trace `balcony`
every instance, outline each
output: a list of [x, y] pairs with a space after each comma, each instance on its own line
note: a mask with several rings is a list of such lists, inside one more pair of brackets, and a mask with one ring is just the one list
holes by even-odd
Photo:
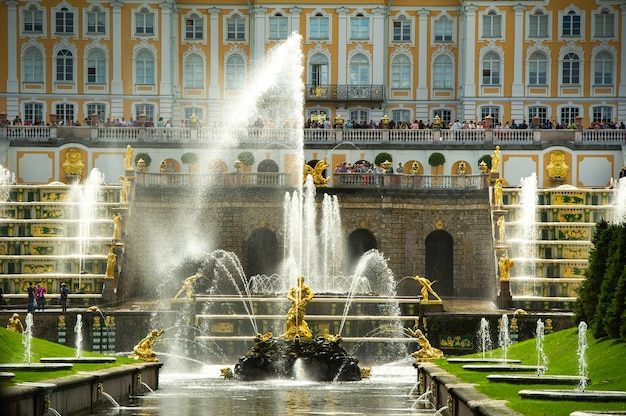
[[334, 102], [337, 104], [341, 103], [345, 106], [349, 103], [366, 103], [379, 108], [382, 106], [384, 95], [383, 85], [323, 85], [307, 84], [305, 88], [305, 99], [310, 102]]

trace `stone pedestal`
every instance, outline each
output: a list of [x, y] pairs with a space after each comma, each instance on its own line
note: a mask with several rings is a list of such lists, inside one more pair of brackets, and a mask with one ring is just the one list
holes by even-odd
[[498, 295], [498, 308], [503, 309], [507, 309], [512, 307], [512, 297], [510, 291], [510, 281], [506, 280], [504, 281], [500, 280], [500, 291]]
[[104, 283], [104, 287], [102, 295], [102, 302], [105, 304], [111, 305], [115, 303], [116, 301], [116, 291], [114, 287], [114, 279], [105, 279]]

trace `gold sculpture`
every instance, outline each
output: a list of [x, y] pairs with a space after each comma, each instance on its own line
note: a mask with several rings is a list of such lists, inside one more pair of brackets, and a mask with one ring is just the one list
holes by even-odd
[[498, 265], [500, 273], [500, 281], [508, 281], [509, 279], [509, 273], [511, 269], [514, 265], [514, 263], [505, 253], [498, 261]]
[[505, 239], [505, 221], [503, 216], [500, 216], [497, 221], [498, 229], [498, 243], [503, 244]]
[[134, 354], [130, 356], [130, 358], [141, 359], [145, 361], [154, 362], [158, 361], [156, 354], [151, 348], [156, 342], [156, 338], [161, 336], [164, 332], [164, 330], [152, 330], [149, 334], [136, 345], [133, 349]]
[[308, 175], [310, 175], [313, 177], [313, 181], [316, 186], [326, 186], [330, 178], [324, 178], [323, 174], [324, 170], [330, 166], [328, 162], [326, 156], [321, 160], [319, 160], [313, 168], [305, 163], [304, 166], [304, 172], [303, 182], [305, 182]]
[[550, 154], [550, 161], [546, 168], [548, 172], [548, 176], [553, 179], [558, 179], [566, 177], [569, 170], [569, 166], [565, 162], [565, 154], [560, 151], [555, 151]]
[[123, 204], [128, 204], [130, 193], [132, 180], [128, 178], [125, 176], [119, 176], [119, 180], [122, 184], [123, 185], [121, 190], [120, 191], [120, 203]]
[[494, 188], [494, 206], [500, 208], [503, 206], [503, 195], [502, 184], [504, 180], [504, 178], [499, 178], [495, 181]]
[[107, 264], [105, 278], [110, 279], [114, 278], [115, 276], [116, 255], [114, 254], [113, 249], [112, 247], [111, 247], [107, 257]]
[[134, 152], [133, 148], [129, 145], [127, 145], [127, 146], [124, 159], [125, 169], [127, 171], [133, 171], [134, 169], [132, 165], [134, 156]]
[[361, 367], [360, 369], [361, 377], [363, 378], [367, 378], [371, 377], [371, 368], [369, 367]]
[[69, 149], [66, 154], [66, 159], [63, 164], [63, 168], [66, 175], [82, 175], [83, 170], [85, 166], [82, 160], [81, 154], [78, 149]]
[[411, 167], [410, 173], [416, 175], [414, 174], [418, 174], [420, 166], [418, 162], [416, 161], [414, 161]]
[[273, 333], [271, 332], [269, 332], [265, 334], [257, 333], [258, 334], [254, 337], [254, 341], [257, 342], [264, 342], [268, 341], [273, 338]]
[[[422, 294], [422, 303], [440, 303], [443, 301], [440, 297], [432, 288], [432, 286], [436, 281], [431, 282], [430, 280], [424, 277], [414, 276], [413, 279], [422, 285], [421, 296]], [[429, 300], [429, 294], [431, 294], [438, 300]]]
[[221, 368], [220, 371], [220, 376], [225, 378], [226, 379], [233, 379], [234, 377], [232, 369], [228, 367], [224, 368]]
[[323, 337], [325, 341], [336, 343], [341, 343], [343, 339], [342, 338], [339, 334], [335, 335], [329, 334], [324, 334]]
[[17, 313], [14, 313], [9, 319], [7, 325], [7, 329], [11, 331], [19, 333], [23, 333], [24, 332], [24, 328], [22, 323]]
[[186, 297], [187, 301], [192, 299], [193, 291], [193, 285], [197, 279], [203, 276], [199, 273], [197, 273], [193, 275], [189, 277], [188, 277], [184, 280], [181, 288], [174, 297], [174, 299], [176, 299], [185, 292], [186, 292]]
[[287, 297], [291, 302], [291, 306], [288, 312], [287, 317], [286, 331], [282, 336], [283, 338], [294, 339], [312, 339], [312, 333], [303, 317], [305, 317], [307, 304], [313, 299], [314, 294], [310, 287], [304, 284], [304, 276], [300, 276], [297, 281], [297, 285], [290, 288]]
[[408, 332], [412, 337], [417, 338], [418, 343], [421, 348], [410, 355], [415, 358], [416, 362], [426, 361], [427, 360], [443, 358], [444, 356], [443, 352], [439, 349], [432, 347], [430, 343], [420, 329], [416, 327], [415, 330], [409, 328]]
[[494, 151], [492, 155], [490, 156], [492, 157], [491, 162], [492, 166], [491, 167], [491, 173], [497, 173], [499, 169], [500, 159], [501, 161], [501, 156], [500, 147], [496, 146]]
[[121, 225], [122, 221], [122, 217], [121, 213], [117, 213], [117, 215], [113, 218], [114, 226], [113, 240], [121, 240], [122, 238], [122, 227]]

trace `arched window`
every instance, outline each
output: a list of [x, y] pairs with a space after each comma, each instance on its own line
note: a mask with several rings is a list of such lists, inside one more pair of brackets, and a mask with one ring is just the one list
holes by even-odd
[[56, 81], [74, 81], [74, 59], [71, 51], [64, 49], [58, 52], [56, 56]]
[[409, 89], [411, 86], [411, 63], [409, 58], [405, 55], [398, 55], [393, 58], [392, 63], [392, 77], [391, 84], [392, 88], [403, 89]]
[[497, 53], [493, 52], [488, 52], [483, 59], [483, 72], [482, 77], [483, 81], [483, 85], [500, 85], [500, 72], [501, 62], [500, 58]]
[[94, 50], [89, 52], [87, 62], [87, 83], [106, 83], [106, 60], [103, 52], [99, 50]]
[[613, 85], [613, 70], [614, 64], [613, 59], [610, 53], [604, 51], [599, 53], [595, 56], [594, 63], [594, 85]]
[[202, 59], [198, 54], [192, 54], [187, 57], [185, 61], [184, 68], [185, 80], [184, 80], [186, 88], [203, 88], [204, 84], [204, 67]]
[[440, 55], [435, 58], [433, 65], [433, 88], [445, 89], [443, 88], [449, 89], [453, 87], [453, 65], [451, 57], [447, 55]]
[[563, 60], [562, 71], [562, 83], [566, 85], [574, 85], [580, 83], [580, 60], [579, 56], [575, 53], [569, 53], [565, 55]]
[[529, 58], [528, 65], [529, 76], [528, 81], [529, 85], [538, 86], [543, 86], [547, 84], [548, 61], [544, 52], [537, 52], [532, 53]]
[[154, 58], [151, 52], [144, 50], [137, 54], [136, 61], [136, 83], [146, 85], [153, 85], [155, 81], [155, 76], [154, 72], [155, 70], [155, 65]]
[[239, 55], [232, 55], [227, 59], [226, 66], [226, 89], [242, 89], [245, 85], [245, 63], [243, 58]]
[[357, 54], [351, 58], [349, 66], [349, 81], [350, 85], [369, 85], [370, 81], [370, 71], [369, 60], [365, 55], [361, 54]]
[[35, 48], [31, 48], [26, 51], [22, 63], [24, 79], [25, 82], [34, 83], [39, 83], [43, 82], [43, 56], [41, 51]]
[[309, 61], [309, 71], [311, 79], [311, 84], [316, 85], [328, 85], [329, 81], [328, 73], [329, 71], [328, 60], [326, 56], [322, 54], [317, 53], [312, 56]]

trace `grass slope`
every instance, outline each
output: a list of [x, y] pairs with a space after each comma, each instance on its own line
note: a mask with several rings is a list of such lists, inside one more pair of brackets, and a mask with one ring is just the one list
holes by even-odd
[[[80, 371], [91, 371], [114, 367], [125, 364], [135, 364], [138, 362], [132, 358], [122, 357], [116, 357], [116, 362], [112, 363], [98, 364], [74, 364], [73, 368], [69, 370], [46, 372], [14, 372], [15, 376], [12, 383], [4, 384], [9, 385], [21, 382], [36, 382], [74, 374]], [[27, 363], [28, 359], [25, 353], [25, 349], [22, 343], [22, 335], [0, 327], [0, 363], [6, 364], [13, 363]], [[31, 343], [31, 363], [38, 363], [41, 357], [76, 357], [76, 350], [72, 348], [37, 338], [32, 338]], [[104, 356], [101, 354], [85, 351], [81, 351], [81, 357], [91, 357]]]
[[[558, 386], [523, 384], [494, 383], [487, 380], [488, 372], [475, 372], [462, 369], [463, 364], [449, 363], [445, 360], [432, 361], [441, 368], [469, 383], [476, 383], [477, 390], [496, 400], [506, 400], [509, 407], [527, 416], [563, 416], [577, 410], [602, 410], [609, 411], [626, 410], [626, 402], [608, 402], [604, 403], [563, 401], [549, 401], [530, 399], [522, 399], [517, 392], [523, 389], [574, 389], [574, 386]], [[585, 354], [588, 372], [591, 381], [586, 390], [599, 390], [626, 391], [626, 341], [611, 339], [595, 339], [587, 332], [588, 348]], [[544, 345], [544, 349], [549, 361], [547, 375], [578, 375], [578, 334], [577, 327], [546, 335]], [[510, 346], [506, 358], [522, 360], [522, 364], [537, 365], [536, 341], [532, 339]], [[491, 352], [492, 358], [502, 358], [503, 354], [499, 348]], [[466, 357], [482, 357], [482, 353], [475, 353]]]

